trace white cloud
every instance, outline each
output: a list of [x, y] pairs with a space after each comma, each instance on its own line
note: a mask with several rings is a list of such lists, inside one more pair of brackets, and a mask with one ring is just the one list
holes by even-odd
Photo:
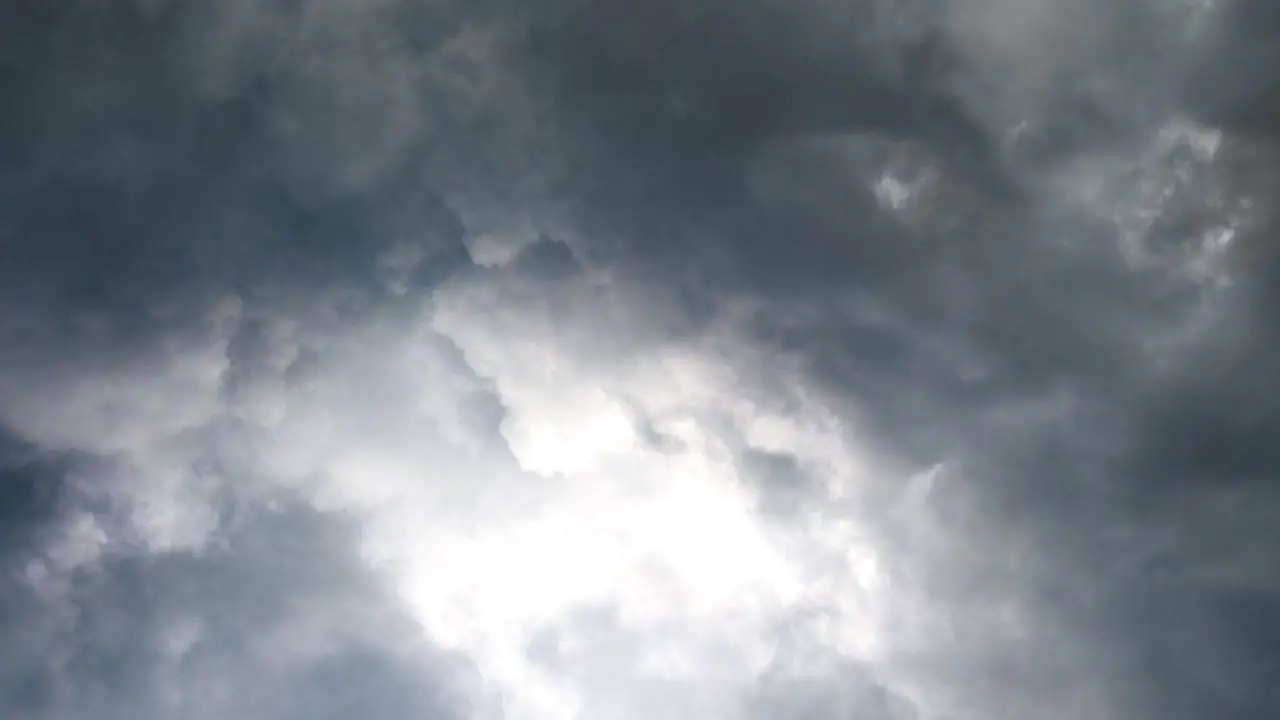
[[[743, 344], [732, 327], [678, 342], [667, 340], [623, 285], [601, 284], [586, 273], [554, 285], [498, 268], [446, 286], [412, 312], [376, 313], [339, 328], [305, 316], [273, 318], [252, 307], [253, 325], [232, 316], [196, 345], [158, 345], [121, 371], [83, 375], [56, 393], [23, 396], [46, 386], [41, 375], [10, 386], [13, 407], [38, 407], [41, 413], [8, 417], [17, 430], [60, 447], [105, 453], [113, 460], [83, 483], [122, 511], [123, 530], [103, 529], [94, 513], [79, 515], [47, 550], [50, 571], [72, 573], [109, 553], [199, 552], [227, 521], [221, 510], [226, 493], [257, 506], [289, 495], [305, 497], [317, 510], [357, 519], [363, 557], [416, 618], [428, 640], [468, 655], [509, 704], [513, 717], [570, 717], [574, 707], [638, 707], [654, 683], [683, 688], [691, 707], [704, 707], [694, 696], [711, 692], [717, 712], [728, 712], [775, 656], [776, 628], [802, 606], [826, 605], [836, 626], [827, 642], [847, 652], [868, 653], [876, 648], [874, 597], [885, 592], [875, 552], [853, 518], [814, 517], [801, 527], [764, 519], [738, 462], [744, 448], [795, 456], [823, 494], [857, 495], [860, 483], [880, 482], [871, 459], [859, 456], [848, 428], [794, 377], [761, 385], [764, 375], [795, 372]], [[616, 619], [581, 657], [565, 650], [556, 668], [530, 655], [541, 636], [566, 633], [576, 617], [603, 607]], [[298, 651], [333, 631], [318, 627], [264, 631], [262, 643]], [[492, 431], [465, 411], [492, 393], [505, 412], [495, 446]], [[165, 652], [182, 652], [204, 633], [189, 619], [164, 636]], [[607, 681], [591, 669], [602, 653], [626, 658]], [[110, 422], [71, 421], [104, 413], [103, 392], [113, 392], [117, 408]], [[252, 356], [227, 351], [247, 331], [260, 337]], [[219, 461], [219, 473], [196, 472], [211, 457]], [[527, 298], [521, 305], [506, 300], [512, 291]], [[693, 711], [672, 705], [673, 717]]]

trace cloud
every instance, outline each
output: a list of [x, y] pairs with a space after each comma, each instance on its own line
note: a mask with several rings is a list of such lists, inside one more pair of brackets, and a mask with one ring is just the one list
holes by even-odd
[[1274, 705], [1272, 529], [1271, 254], [1274, 147], [1216, 123], [1217, 101], [1190, 94], [1206, 52], [1234, 32], [1227, 10], [1169, 3], [954, 2], [941, 12], [926, 3], [636, 3], [578, 0], [529, 5], [328, 1], [187, 7], [163, 2], [6, 8], [0, 84], [19, 98], [4, 120], [0, 185], [0, 415], [4, 570], [0, 702], [18, 717], [668, 717], [1099, 718], [1256, 717]]

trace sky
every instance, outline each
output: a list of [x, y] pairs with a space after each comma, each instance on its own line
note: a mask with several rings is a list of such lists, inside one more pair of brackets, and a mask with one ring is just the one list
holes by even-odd
[[1280, 13], [1263, 0], [309, 0], [10, 1], [0, 7], [0, 691], [0, 714], [12, 719], [709, 720], [1261, 720], [1280, 711], [1280, 460], [1280, 383], [1269, 369], [1280, 347], [1280, 257], [1274, 251], [1280, 148]]

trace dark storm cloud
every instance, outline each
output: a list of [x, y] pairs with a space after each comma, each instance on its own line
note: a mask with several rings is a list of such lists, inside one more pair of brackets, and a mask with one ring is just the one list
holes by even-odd
[[[6, 439], [4, 486], [3, 600], [0, 611], [6, 642], [0, 669], [0, 686], [6, 713], [15, 718], [158, 717], [179, 713], [189, 717], [266, 716], [344, 717], [353, 712], [374, 717], [402, 717], [405, 707], [450, 718], [477, 700], [456, 694], [474, 681], [465, 660], [408, 644], [389, 655], [385, 641], [411, 622], [370, 588], [367, 572], [350, 555], [349, 527], [338, 518], [324, 518], [300, 507], [255, 508], [237, 519], [235, 531], [225, 532], [218, 549], [197, 557], [181, 554], [155, 557], [128, 547], [82, 547], [59, 553], [55, 545], [68, 539], [56, 526], [71, 524], [86, 529], [81, 541], [110, 543], [110, 513], [87, 511], [65, 479], [83, 460], [41, 456]], [[65, 575], [56, 565], [82, 561], [97, 551], [104, 555], [87, 571]], [[42, 544], [55, 537], [53, 554], [42, 553]]]
[[1273, 4], [1256, 0], [1241, 0], [1229, 4], [1198, 56], [1189, 78], [1187, 95], [1196, 115], [1245, 133], [1275, 137], [1277, 122], [1277, 92], [1279, 87], [1276, 38], [1280, 30], [1280, 15]]
[[402, 717], [406, 706], [436, 717], [452, 717], [476, 699], [451, 695], [469, 670], [464, 660], [411, 645], [389, 652], [384, 639], [408, 620], [374, 592], [352, 557], [340, 523], [302, 510], [282, 508], [273, 513], [246, 519], [221, 549], [200, 556], [134, 557], [118, 553], [70, 579], [69, 585], [56, 591], [36, 581], [33, 590], [10, 590], [6, 635], [15, 641], [6, 648], [6, 705], [15, 717], [46, 718], [166, 716], [177, 713], [192, 717], [271, 716], [344, 717], [353, 712], [374, 717]]
[[[359, 315], [391, 285], [430, 286], [468, 262], [457, 217], [405, 156], [422, 135], [418, 127], [399, 130], [370, 63], [341, 98], [336, 76], [305, 77], [303, 48], [276, 33], [298, 29], [283, 4], [200, 11], [169, 4], [17, 3], [0, 10], [3, 96], [3, 290], [4, 421], [17, 437], [4, 447], [3, 713], [16, 718], [191, 716], [405, 717], [406, 709], [440, 718], [474, 710], [477, 699], [448, 696], [471, 683], [465, 658], [452, 660], [423, 642], [387, 643], [414, 625], [356, 556], [346, 521], [300, 505], [270, 512], [233, 490], [253, 482], [241, 459], [252, 452], [253, 433], [206, 425], [211, 401], [247, 404], [271, 389], [279, 360], [270, 341], [254, 342], [254, 322], [284, 308], [316, 310], [318, 289], [350, 288], [354, 302], [337, 303], [338, 318]], [[187, 432], [195, 452], [157, 470], [149, 447], [158, 435]], [[195, 479], [198, 496], [182, 500], [149, 483], [174, 469]], [[223, 358], [192, 375], [176, 369], [203, 355], [209, 341]], [[357, 63], [365, 57], [357, 47], [331, 53]], [[178, 383], [163, 389], [151, 382], [164, 376]]]
[[[1109, 217], [1091, 217], [1034, 187], [1079, 158], [1133, 152], [1179, 110], [1210, 119], [1266, 100], [1264, 66], [1221, 84], [1231, 99], [1196, 96], [1179, 108], [1176, 78], [1160, 88], [1135, 87], [1136, 112], [1115, 98], [1053, 97], [1051, 87], [1026, 112], [1061, 106], [1048, 131], [1073, 134], [1048, 160], [1036, 155], [1026, 197], [1012, 207], [988, 190], [969, 200], [1002, 222], [962, 225], [912, 248], [900, 228], [872, 220], [867, 189], [841, 168], [839, 140], [813, 154], [800, 146], [759, 153], [789, 134], [816, 131], [904, 132], [957, 171], [952, 137], [997, 134], [979, 118], [957, 117], [948, 131], [915, 124], [911, 103], [925, 103], [920, 90], [852, 65], [851, 69], [782, 73], [790, 82], [774, 86], [770, 70], [821, 62], [793, 46], [772, 56], [770, 44], [731, 23], [699, 25], [700, 15], [678, 21], [648, 6], [633, 13], [605, 4], [594, 7], [615, 21], [594, 35], [605, 68], [593, 64], [601, 122], [639, 149], [612, 161], [628, 175], [628, 199], [614, 201], [648, 261], [678, 266], [681, 280], [715, 292], [766, 297], [757, 338], [798, 353], [841, 394], [869, 410], [874, 430], [897, 448], [926, 462], [957, 459], [972, 497], [968, 520], [1006, 528], [994, 545], [1018, 544], [1028, 556], [1012, 565], [965, 558], [954, 580], [942, 567], [928, 567], [934, 597], [951, 597], [950, 582], [1007, 589], [1035, 612], [1046, 637], [1000, 648], [982, 631], [952, 663], [985, 669], [959, 683], [976, 691], [974, 713], [1045, 713], [1045, 703], [1070, 714], [1072, 690], [1055, 700], [1054, 686], [1088, 687], [1139, 715], [1261, 714], [1276, 702], [1269, 688], [1273, 660], [1237, 638], [1267, 631], [1276, 599], [1270, 589], [1228, 589], [1179, 574], [1148, 578], [1157, 564], [1198, 562], [1197, 533], [1212, 523], [1209, 497], [1243, 495], [1269, 507], [1276, 458], [1266, 450], [1274, 400], [1263, 364], [1275, 352], [1259, 319], [1269, 316], [1267, 253], [1248, 246], [1271, 243], [1265, 224], [1241, 235], [1239, 253], [1259, 252], [1264, 259], [1233, 266], [1235, 289], [1214, 291], [1160, 267], [1135, 267], [1122, 248], [1124, 226]], [[1234, 18], [1216, 27], [1215, 49], [1232, 44], [1252, 58], [1265, 57], [1274, 41], [1260, 22], [1244, 30]], [[1162, 44], [1153, 23], [1127, 26], [1136, 33], [1130, 46], [1114, 37], [1103, 48], [1111, 58]], [[1181, 209], [1167, 209], [1169, 226], [1142, 242], [1175, 243], [1197, 227], [1176, 225]], [[996, 137], [964, 147], [1019, 175], [1019, 158], [993, 157]], [[1241, 524], [1236, 542], [1276, 548], [1275, 534]], [[831, 72], [851, 104], [830, 101], [815, 109], [809, 100], [841, 95], [821, 90], [822, 72]], [[738, 185], [753, 161], [767, 194], [756, 198]], [[1239, 190], [1265, 206], [1269, 184], [1256, 180]], [[647, 43], [643, 22], [683, 28]], [[1254, 168], [1273, 162], [1266, 145], [1252, 149]], [[1178, 538], [1155, 550], [1137, 550], [1154, 535]], [[862, 81], [884, 94], [874, 104], [858, 92]], [[652, 150], [684, 143], [694, 148], [669, 157]], [[812, 312], [799, 322], [786, 310], [799, 302]], [[775, 18], [766, 33], [771, 39], [787, 35]], [[1065, 649], [1064, 665], [1049, 655], [1051, 646]], [[1198, 643], [1218, 660], [1198, 659]], [[1169, 50], [1167, 68], [1185, 61]], [[1224, 68], [1221, 55], [1201, 61]], [[966, 355], [980, 367], [965, 374]], [[1177, 639], [1193, 627], [1197, 641]], [[1252, 563], [1248, 574], [1271, 574]], [[926, 112], [936, 123], [948, 113]]]
[[[568, 0], [524, 5], [329, 1], [310, 3], [10, 3], [0, 13], [0, 87], [9, 99], [0, 122], [0, 299], [5, 540], [7, 645], [0, 703], [22, 717], [452, 715], [480, 701], [465, 662], [416, 640], [408, 610], [379, 583], [354, 524], [382, 500], [372, 475], [489, 476], [530, 464], [572, 476], [575, 466], [534, 448], [540, 425], [613, 391], [659, 453], [679, 457], [692, 442], [641, 409], [664, 389], [624, 375], [650, 347], [686, 343], [734, 318], [732, 343], [752, 349], [742, 374], [780, 394], [794, 383], [856, 421], [868, 445], [919, 472], [908, 483], [871, 482], [860, 507], [828, 501], [822, 467], [798, 448], [728, 442], [739, 476], [760, 494], [771, 523], [854, 516], [881, 547], [896, 606], [880, 612], [883, 647], [860, 658], [788, 645], [744, 697], [753, 718], [865, 713], [872, 717], [1261, 717], [1276, 706], [1277, 577], [1266, 561], [1274, 547], [1276, 392], [1270, 377], [1275, 275], [1267, 219], [1275, 150], [1266, 144], [1271, 32], [1261, 3], [1237, 3], [1194, 41], [1153, 2], [770, 3]], [[641, 639], [610, 610], [556, 621], [580, 653], [539, 658], [540, 667], [593, 690], [583, 710], [628, 718], [639, 694], [668, 697], [675, 716], [703, 706], [697, 685], [628, 685], [644, 647], [689, 630], [677, 621]], [[1254, 202], [1221, 268], [1199, 271], [1203, 235], [1225, 226], [1243, 196]], [[1217, 156], [1206, 157], [1191, 134], [1160, 140], [1177, 114], [1228, 127]], [[272, 513], [268, 500], [303, 489], [312, 497]], [[549, 400], [519, 385], [553, 375]], [[430, 323], [413, 316], [424, 297], [440, 308]], [[703, 665], [723, 661], [714, 633]], [[482, 464], [436, 434], [489, 456]], [[612, 426], [578, 431], [608, 443]]]

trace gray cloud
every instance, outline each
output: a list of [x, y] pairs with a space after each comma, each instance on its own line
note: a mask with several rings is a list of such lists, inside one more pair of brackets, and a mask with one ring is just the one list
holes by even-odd
[[1269, 95], [1267, 11], [1253, 4], [1004, 2], [698, 3], [559, 0], [530, 4], [326, 0], [189, 6], [173, 2], [12, 4], [0, 13], [0, 87], [14, 99], [0, 122], [0, 398], [5, 648], [0, 654], [0, 706], [16, 717], [649, 717], [1100, 718], [1263, 717], [1274, 707], [1276, 595], [1271, 383], [1275, 150], [1263, 123]]

